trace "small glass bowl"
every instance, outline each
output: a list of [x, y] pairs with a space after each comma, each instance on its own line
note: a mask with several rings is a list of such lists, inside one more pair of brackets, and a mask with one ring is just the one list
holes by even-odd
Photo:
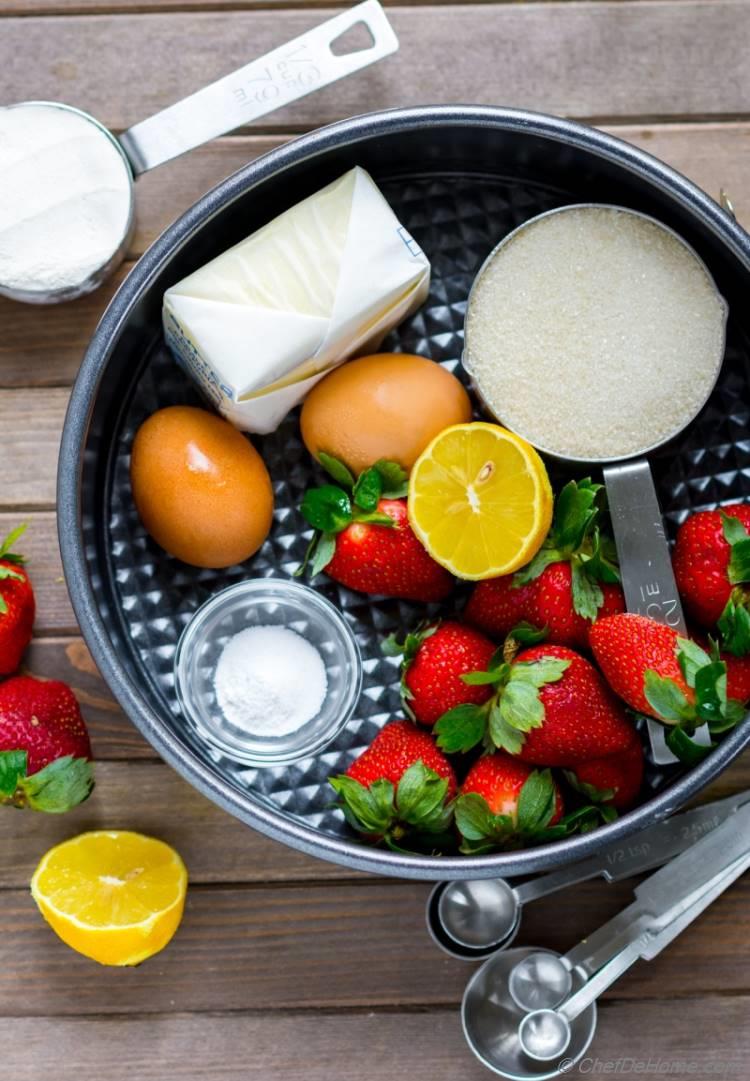
[[[290, 763], [319, 752], [339, 734], [351, 717], [361, 693], [362, 665], [359, 648], [352, 631], [335, 607], [325, 598], [309, 587], [287, 580], [270, 578], [248, 580], [223, 590], [202, 606], [182, 633], [175, 656], [175, 688], [181, 710], [198, 735], [231, 759], [254, 766], [264, 766]], [[254, 735], [234, 725], [225, 717], [218, 704], [214, 688], [214, 678], [219, 657], [228, 641], [236, 634], [250, 626], [282, 626], [294, 631], [316, 648], [324, 662], [328, 684], [325, 699], [317, 715], [294, 732], [281, 736]]]

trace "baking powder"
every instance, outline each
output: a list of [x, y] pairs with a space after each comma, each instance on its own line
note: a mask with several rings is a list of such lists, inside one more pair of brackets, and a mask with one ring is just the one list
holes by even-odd
[[111, 138], [92, 121], [70, 109], [46, 103], [27, 103], [0, 109], [0, 287], [43, 295], [81, 286], [112, 259], [128, 233], [131, 211], [131, 181], [127, 164]]
[[228, 641], [219, 658], [214, 679], [217, 702], [226, 719], [237, 727], [255, 735], [277, 737], [292, 733], [314, 718], [319, 713], [327, 692], [327, 677], [324, 662], [316, 648], [294, 631], [281, 626], [263, 625], [244, 629]]

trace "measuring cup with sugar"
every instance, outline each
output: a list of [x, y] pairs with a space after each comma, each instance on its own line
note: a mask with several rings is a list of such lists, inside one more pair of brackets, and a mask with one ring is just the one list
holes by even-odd
[[[60, 103], [35, 101], [0, 108], [0, 294], [20, 301], [47, 304], [73, 299], [93, 291], [113, 273], [126, 254], [135, 223], [134, 180], [142, 173], [309, 94], [398, 50], [398, 41], [378, 0], [365, 1], [127, 130], [118, 137], [85, 112]], [[364, 29], [368, 43], [347, 52], [344, 37]]]
[[[723, 360], [728, 309], [703, 261], [681, 237], [655, 219], [623, 207], [581, 203], [553, 210], [531, 219], [506, 236], [489, 255], [472, 286], [467, 308], [463, 362], [485, 407], [497, 420], [545, 453], [573, 465], [602, 465], [627, 608], [687, 633], [650, 467], [645, 456], [677, 436], [700, 412], [716, 384]], [[651, 720], [649, 730], [654, 760], [660, 764], [675, 762], [660, 724]], [[695, 737], [708, 743], [705, 727]]]

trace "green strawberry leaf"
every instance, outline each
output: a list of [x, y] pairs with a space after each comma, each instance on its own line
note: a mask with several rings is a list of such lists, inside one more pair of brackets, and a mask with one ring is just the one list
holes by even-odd
[[21, 565], [27, 560], [21, 555], [12, 552], [13, 545], [15, 544], [27, 529], [27, 523], [22, 523], [8, 534], [0, 543], [0, 560]]
[[487, 729], [487, 707], [464, 703], [444, 713], [434, 725], [433, 731], [437, 739], [437, 744], [445, 753], [456, 753], [469, 751], [481, 742]]
[[461, 681], [470, 686], [476, 686], [491, 685], [497, 683], [506, 681], [510, 671], [510, 665], [503, 664], [498, 667], [491, 667], [485, 671], [474, 671], [462, 674], [460, 677]]
[[[509, 815], [496, 815], [491, 812], [485, 799], [477, 793], [466, 793], [457, 798], [455, 806], [455, 821], [464, 841], [492, 845], [509, 840], [514, 831], [513, 821]], [[478, 851], [473, 847], [471, 851]]]
[[355, 484], [353, 491], [353, 501], [358, 507], [367, 512], [376, 511], [382, 492], [382, 481], [380, 473], [373, 467], [361, 473]]
[[394, 786], [388, 780], [378, 780], [368, 787], [345, 775], [328, 779], [330, 784], [341, 798], [341, 805], [350, 824], [363, 833], [382, 834], [386, 832], [395, 817], [394, 796]]
[[321, 533], [314, 551], [310, 567], [310, 571], [311, 577], [315, 577], [319, 573], [332, 561], [336, 548], [336, 543], [335, 536], [329, 533]]
[[588, 572], [588, 564], [582, 564], [580, 557], [574, 557], [571, 562], [572, 582], [572, 594], [573, 608], [579, 615], [593, 623], [596, 619], [599, 611], [604, 601], [604, 597], [601, 587]]
[[433, 824], [442, 831], [444, 824], [445, 800], [448, 788], [448, 780], [425, 766], [420, 759], [407, 769], [402, 776], [396, 791], [396, 806], [400, 820], [411, 825], [416, 825], [429, 832]]
[[378, 472], [381, 478], [382, 497], [392, 499], [405, 497], [408, 493], [408, 473], [398, 463], [384, 459], [379, 459], [372, 468]]
[[718, 734], [731, 729], [743, 720], [747, 714], [747, 710], [743, 702], [731, 699], [729, 699], [723, 704], [721, 718], [717, 721], [709, 721], [709, 728], [712, 734]]
[[489, 726], [486, 733], [485, 741], [490, 748], [498, 748], [504, 750], [513, 755], [519, 754], [523, 747], [524, 739], [524, 733], [507, 721], [501, 707], [501, 703], [492, 702], [489, 712]]
[[737, 657], [742, 657], [750, 653], [750, 611], [743, 603], [735, 603], [734, 598], [730, 598], [717, 624], [721, 639], [721, 645], [723, 650]]
[[39, 771], [21, 781], [20, 786], [26, 804], [30, 809], [47, 813], [65, 813], [88, 798], [94, 786], [93, 764], [87, 759], [65, 756], [55, 760]]
[[726, 666], [724, 662], [718, 661], [709, 663], [698, 670], [695, 675], [696, 714], [701, 720], [718, 723], [724, 720], [727, 697], [726, 687], [727, 683]]
[[7, 614], [8, 608], [7, 604], [1, 593], [0, 596], [0, 615]]
[[513, 575], [513, 587], [518, 588], [539, 577], [548, 566], [565, 558], [564, 553], [556, 548], [550, 547], [542, 547], [527, 565]]
[[681, 726], [677, 725], [668, 729], [665, 734], [665, 743], [679, 761], [688, 766], [694, 766], [704, 759], [711, 751], [714, 745], [706, 746], [699, 744], [688, 735]]
[[675, 653], [685, 681], [689, 687], [694, 688], [697, 674], [704, 667], [711, 664], [711, 657], [696, 643], [689, 639], [678, 637], [675, 646]]
[[516, 733], [524, 733], [542, 725], [545, 716], [544, 707], [539, 696], [539, 689], [532, 683], [520, 680], [510, 681], [499, 700], [499, 710], [504, 724], [514, 729]]
[[564, 770], [564, 775], [569, 785], [593, 804], [600, 804], [605, 803], [614, 798], [616, 794], [615, 789], [600, 789], [593, 785], [587, 782], [581, 781], [572, 770]]
[[598, 527], [594, 527], [591, 536], [591, 553], [582, 550], [579, 554], [583, 569], [589, 578], [599, 582], [611, 584], [618, 584], [621, 579], [616, 548], [613, 540], [601, 533]]
[[539, 628], [526, 621], [522, 621], [513, 628], [507, 636], [506, 641], [512, 640], [520, 646], [529, 646], [543, 642], [547, 636], [550, 629], [546, 626]]
[[339, 533], [351, 523], [353, 516], [352, 504], [349, 495], [341, 488], [331, 485], [325, 485], [307, 491], [300, 507], [301, 514], [312, 527], [324, 533], [333, 534]]
[[650, 669], [645, 672], [644, 683], [644, 694], [650, 706], [661, 719], [669, 723], [675, 723], [693, 719], [694, 711], [683, 692], [675, 682], [671, 679], [660, 676], [655, 670]]
[[750, 537], [743, 523], [738, 519], [725, 514], [722, 510], [721, 514], [724, 537], [731, 548], [730, 559], [727, 572], [730, 583], [736, 585], [750, 581]]
[[537, 688], [553, 682], [558, 682], [570, 665], [571, 661], [550, 657], [543, 657], [536, 661], [530, 662], [520, 662], [513, 665], [510, 672], [510, 682], [521, 682], [528, 683]]
[[577, 833], [585, 834], [597, 828], [600, 824], [615, 821], [618, 816], [617, 810], [613, 807], [603, 804], [589, 804], [577, 808], [562, 818], [559, 823], [539, 831], [533, 838], [535, 843], [546, 843], [559, 840]]
[[26, 776], [28, 753], [22, 750], [0, 752], [0, 797], [12, 797], [16, 792], [22, 779]]
[[548, 825], [555, 812], [557, 797], [557, 791], [550, 769], [532, 771], [522, 787], [518, 799], [517, 814], [518, 830], [525, 835], [534, 834]]
[[352, 473], [344, 463], [338, 459], [324, 452], [319, 452], [318, 457], [319, 463], [332, 478], [338, 484], [349, 490], [353, 489], [355, 483], [355, 479]]
[[598, 495], [603, 489], [602, 485], [593, 483], [589, 477], [579, 482], [572, 480], [563, 487], [557, 496], [552, 529], [555, 547], [571, 552], [580, 548], [584, 540], [599, 515]]

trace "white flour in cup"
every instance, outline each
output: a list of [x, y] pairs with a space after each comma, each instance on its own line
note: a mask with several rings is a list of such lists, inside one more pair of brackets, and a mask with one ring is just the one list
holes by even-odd
[[131, 180], [127, 165], [113, 141], [92, 121], [70, 109], [46, 103], [27, 103], [0, 109], [0, 289], [45, 295], [81, 287], [111, 260], [127, 235], [131, 212]]

